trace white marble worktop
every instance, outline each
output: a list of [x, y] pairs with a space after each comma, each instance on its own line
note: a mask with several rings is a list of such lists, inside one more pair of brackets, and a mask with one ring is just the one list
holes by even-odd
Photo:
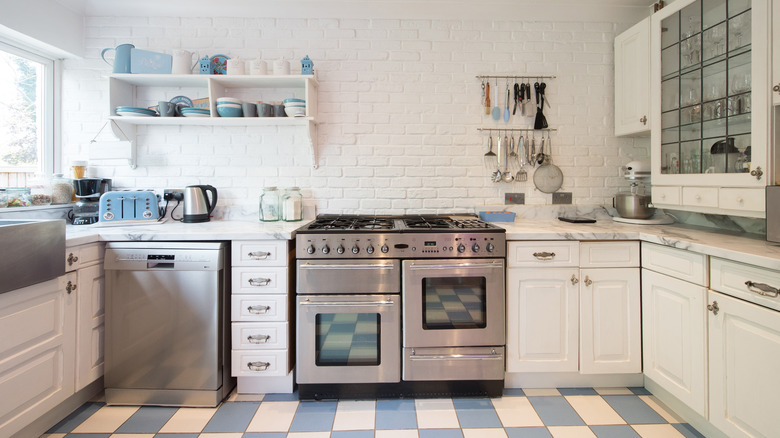
[[[763, 235], [739, 233], [715, 233], [705, 228], [680, 225], [637, 225], [618, 223], [608, 219], [601, 219], [592, 224], [574, 224], [552, 219], [524, 219], [509, 223], [494, 223], [507, 231], [506, 240], [638, 240], [660, 244], [769, 268], [780, 270], [780, 244], [766, 242]], [[294, 238], [294, 231], [309, 222], [260, 222], [256, 220], [216, 220], [204, 223], [187, 224], [170, 220], [162, 223], [118, 226], [102, 226], [98, 225], [80, 226], [67, 225], [66, 230], [66, 242], [70, 246], [100, 241], [152, 241], [156, 240], [171, 241], [236, 240], [288, 240]]]

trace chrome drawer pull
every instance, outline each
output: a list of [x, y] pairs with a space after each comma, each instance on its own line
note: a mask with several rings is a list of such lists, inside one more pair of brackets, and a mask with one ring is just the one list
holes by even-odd
[[271, 308], [270, 306], [265, 306], [260, 305], [256, 306], [250, 306], [246, 309], [248, 310], [250, 314], [264, 314], [268, 312]]
[[500, 262], [482, 263], [465, 263], [443, 264], [420, 264], [418, 265], [413, 263], [409, 266], [413, 270], [443, 269], [461, 269], [484, 268], [504, 268]]
[[533, 256], [539, 260], [551, 260], [557, 255], [553, 252], [536, 252], [532, 254], [534, 255]]
[[270, 284], [271, 280], [270, 278], [252, 278], [248, 280], [248, 282], [250, 286], [259, 286], [257, 287], [267, 286]]
[[326, 302], [316, 302], [304, 301], [300, 302], [300, 305], [305, 306], [321, 306], [326, 307], [330, 306], [335, 307], [335, 306], [354, 307], [364, 307], [387, 306], [391, 306], [395, 303], [390, 300], [385, 301], [359, 302], [353, 302], [349, 301], [343, 302], [336, 301]]
[[264, 362], [259, 361], [255, 362], [249, 362], [247, 363], [247, 367], [252, 371], [265, 371], [269, 368], [270, 364], [269, 362]]
[[760, 295], [774, 298], [780, 295], [780, 291], [778, 288], [774, 288], [766, 284], [762, 283], [758, 283], [750, 281], [746, 281], [745, 284], [748, 288], [749, 291], [756, 293]]
[[353, 264], [331, 265], [325, 265], [304, 263], [299, 266], [301, 269], [318, 270], [391, 270], [396, 268], [391, 264]]
[[261, 251], [254, 251], [248, 253], [248, 257], [252, 259], [258, 260], [262, 260], [267, 259], [270, 255], [271, 257], [271, 252]]
[[247, 337], [248, 342], [252, 344], [261, 344], [266, 343], [270, 340], [270, 335], [251, 335]]
[[504, 359], [502, 355], [472, 355], [455, 354], [451, 355], [411, 355], [409, 359], [413, 361], [422, 360], [491, 360], [502, 360]]

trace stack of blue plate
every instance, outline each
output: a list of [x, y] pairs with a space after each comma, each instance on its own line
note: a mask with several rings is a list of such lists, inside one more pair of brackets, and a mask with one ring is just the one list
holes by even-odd
[[157, 115], [156, 112], [147, 108], [127, 106], [117, 106], [116, 111], [117, 115], [123, 116], [144, 117], [153, 117]]
[[210, 110], [208, 109], [197, 108], [183, 107], [181, 110], [181, 115], [185, 117], [210, 117]]

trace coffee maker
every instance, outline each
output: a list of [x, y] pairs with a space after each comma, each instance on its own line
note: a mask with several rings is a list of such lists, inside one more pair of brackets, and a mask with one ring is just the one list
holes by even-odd
[[95, 178], [81, 178], [73, 180], [76, 198], [78, 198], [73, 209], [72, 224], [79, 225], [92, 224], [98, 222], [99, 218], [99, 199], [102, 194], [111, 190], [111, 179]]

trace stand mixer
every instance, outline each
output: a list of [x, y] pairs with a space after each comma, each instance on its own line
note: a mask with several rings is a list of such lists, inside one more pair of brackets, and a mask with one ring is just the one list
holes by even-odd
[[613, 206], [621, 217], [613, 217], [613, 221], [636, 224], [669, 224], [675, 222], [672, 218], [665, 214], [656, 215], [656, 210], [651, 201], [651, 196], [645, 193], [645, 189], [644, 180], [649, 179], [650, 175], [650, 168], [648, 163], [644, 161], [632, 161], [624, 167], [624, 178], [631, 181], [630, 191], [618, 193], [613, 199]]

